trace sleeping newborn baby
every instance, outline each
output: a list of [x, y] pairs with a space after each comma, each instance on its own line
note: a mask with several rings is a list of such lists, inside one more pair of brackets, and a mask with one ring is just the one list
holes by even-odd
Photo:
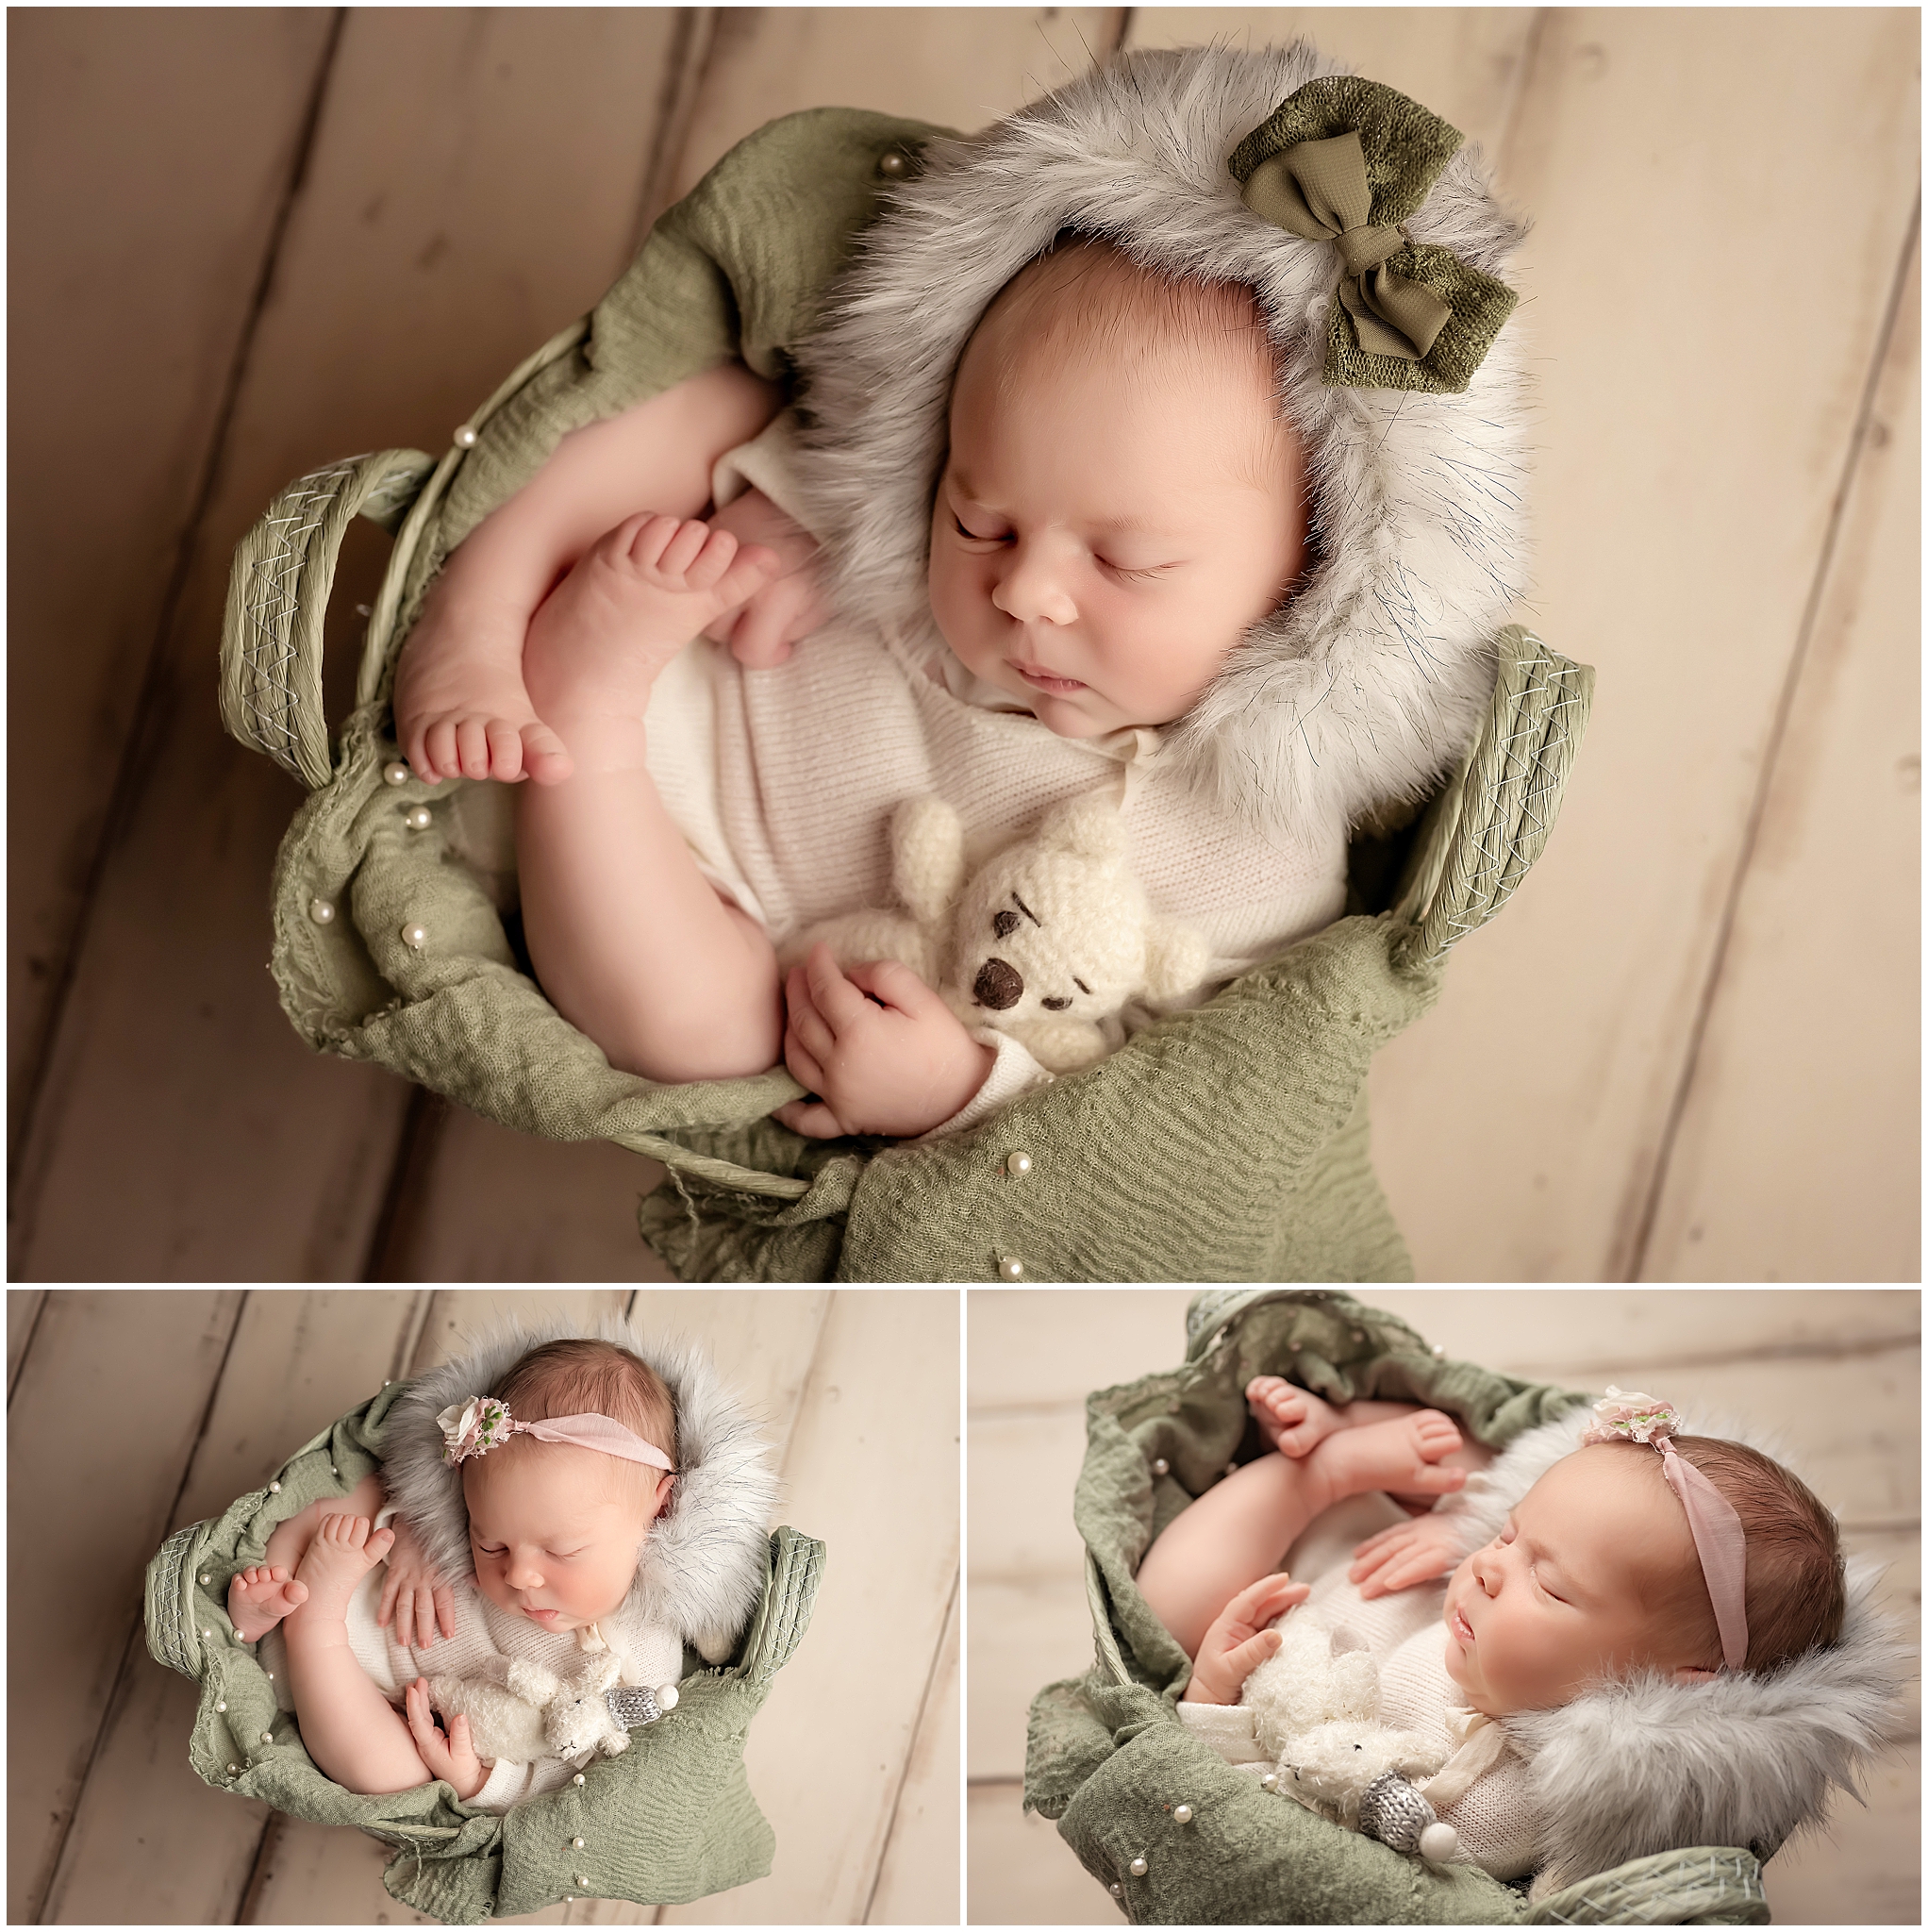
[[[348, 1790], [369, 1795], [444, 1780], [461, 1800], [496, 1812], [565, 1783], [594, 1752], [624, 1749], [627, 1727], [674, 1707], [686, 1637], [719, 1657], [730, 1647], [723, 1631], [690, 1628], [639, 1576], [677, 1486], [677, 1407], [662, 1376], [637, 1356], [607, 1341], [571, 1337], [527, 1351], [485, 1394], [468, 1393], [432, 1413], [430, 1383], [409, 1392], [390, 1420], [407, 1450], [383, 1472], [419, 1525], [449, 1500], [460, 1507], [474, 1575], [436, 1593], [444, 1641], [403, 1616], [387, 1631], [377, 1622], [384, 1564], [395, 1543], [394, 1507], [374, 1476], [343, 1498], [317, 1504], [275, 1528], [263, 1565], [241, 1572], [230, 1585], [229, 1612], [243, 1641], [263, 1641], [262, 1656], [317, 1767]], [[427, 1571], [414, 1558], [407, 1581], [458, 1571], [430, 1535]], [[769, 1478], [762, 1469], [745, 1495], [758, 1544]], [[746, 1610], [762, 1576], [737, 1579]]]
[[[1458, 1428], [1444, 1414], [1399, 1404], [1355, 1403], [1340, 1410], [1275, 1377], [1259, 1377], [1247, 1396], [1277, 1449], [1214, 1485], [1155, 1539], [1138, 1574], [1143, 1596], [1195, 1660], [1180, 1718], [1230, 1761], [1267, 1772], [1245, 1681], [1281, 1647], [1275, 1622], [1303, 1604], [1332, 1629], [1343, 1629], [1379, 1662], [1382, 1722], [1435, 1740], [1445, 1767], [1423, 1790], [1471, 1861], [1503, 1879], [1540, 1870], [1536, 1897], [1574, 1876], [1548, 1870], [1544, 1796], [1509, 1721], [1566, 1707], [1606, 1683], [1650, 1677], [1736, 1717], [1709, 1690], [1741, 1673], [1768, 1673], [1839, 1641], [1847, 1607], [1837, 1523], [1809, 1489], [1781, 1465], [1742, 1443], [1681, 1433], [1667, 1405], [1610, 1389], [1583, 1437], [1525, 1489], [1490, 1541], [1464, 1555], [1469, 1518], [1434, 1503], [1467, 1482]], [[1391, 1523], [1309, 1587], [1271, 1569], [1314, 1516], [1338, 1501], [1388, 1491], [1423, 1512], [1407, 1521], [1380, 1497]], [[1656, 1818], [1651, 1837], [1667, 1845], [1682, 1820]], [[1744, 1734], [1736, 1729], [1724, 1748], [1739, 1756]]]

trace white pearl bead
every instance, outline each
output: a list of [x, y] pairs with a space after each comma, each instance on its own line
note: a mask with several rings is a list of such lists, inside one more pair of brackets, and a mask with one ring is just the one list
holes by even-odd
[[276, 1674], [271, 1670], [266, 1672], [266, 1675], [269, 1681], [274, 1681]]
[[333, 922], [336, 914], [334, 903], [318, 896], [310, 900], [308, 915], [313, 923], [324, 925]]
[[1155, 1475], [1163, 1476], [1169, 1474], [1170, 1466], [1168, 1459], [1161, 1457], [1155, 1459], [1150, 1466]]
[[1133, 1876], [1141, 1877], [1145, 1875], [1148, 1870], [1148, 1862], [1143, 1856], [1138, 1856], [1131, 1860], [1128, 1869]]
[[211, 1629], [204, 1629], [199, 1633], [204, 1641], [212, 1641], [214, 1634]]
[[884, 154], [877, 162], [877, 172], [886, 177], [894, 179], [903, 177], [907, 171], [907, 159], [901, 152], [890, 151]]
[[573, 1781], [575, 1786], [580, 1787], [586, 1783], [586, 1778], [584, 1774], [578, 1773], [574, 1774]]
[[264, 1731], [260, 1736], [260, 1741], [265, 1744], [272, 1744], [274, 1740], [272, 1732], [268, 1731]]
[[578, 1836], [572, 1839], [572, 1846], [578, 1849], [585, 1848], [586, 1842], [584, 1838]]
[[1435, 1358], [1445, 1358], [1446, 1351], [1443, 1345], [1435, 1344], [1430, 1351]]
[[1016, 1281], [1022, 1278], [1024, 1274], [1024, 1265], [1022, 1260], [1016, 1257], [1003, 1257], [999, 1263], [999, 1273], [1004, 1279]]
[[281, 1490], [281, 1486], [278, 1481], [271, 1481], [268, 1491], [272, 1494], [278, 1494]]
[[577, 1874], [575, 1882], [577, 1886], [587, 1892], [590, 1886], [590, 1880], [586, 1874]]
[[1174, 1807], [1172, 1814], [1174, 1821], [1181, 1825], [1188, 1824], [1193, 1817], [1193, 1810], [1188, 1805], [1181, 1804]]
[[1121, 1883], [1114, 1881], [1109, 1885], [1109, 1890], [1112, 1895], [1119, 1897], [1122, 1896], [1122, 1887]]
[[421, 950], [425, 948], [428, 938], [427, 928], [420, 923], [412, 923], [402, 928], [402, 936], [406, 943], [412, 949]]
[[208, 1574], [204, 1574], [199, 1577], [199, 1584], [204, 1588], [211, 1586], [211, 1575]]
[[1013, 1153], [1007, 1158], [1006, 1166], [1008, 1173], [1015, 1177], [1022, 1177], [1028, 1174], [1034, 1167], [1033, 1158], [1026, 1152], [1019, 1151]]
[[432, 823], [432, 813], [426, 806], [418, 805], [409, 808], [404, 815], [404, 824], [412, 830], [425, 830]]
[[404, 762], [398, 760], [387, 763], [384, 767], [383, 777], [389, 785], [398, 787], [407, 782], [411, 774], [409, 767]]
[[675, 1708], [679, 1701], [679, 1692], [675, 1685], [670, 1684], [656, 1688], [654, 1695], [660, 1710], [666, 1712]]
[[219, 1713], [224, 1713], [227, 1707], [224, 1701], [217, 1701], [214, 1707], [215, 1710]]
[[238, 1767], [231, 1763], [225, 1767], [226, 1774], [231, 1777], [239, 1775]]
[[474, 447], [478, 440], [477, 432], [471, 426], [465, 425], [457, 428], [454, 433], [454, 441], [457, 446], [466, 449]]
[[1278, 1778], [1276, 1773], [1269, 1772], [1262, 1775], [1259, 1781], [1262, 1789], [1269, 1791], [1276, 1790], [1278, 1783]]
[[340, 1474], [339, 1467], [331, 1465], [330, 1472], [331, 1475], [339, 1477]]

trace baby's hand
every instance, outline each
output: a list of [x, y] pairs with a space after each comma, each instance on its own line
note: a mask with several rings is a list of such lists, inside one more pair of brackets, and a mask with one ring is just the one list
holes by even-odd
[[438, 1624], [443, 1638], [454, 1639], [453, 1593], [427, 1560], [406, 1523], [398, 1515], [391, 1524], [395, 1540], [387, 1560], [388, 1566], [377, 1612], [377, 1624], [386, 1628], [393, 1613], [396, 1641], [405, 1647], [425, 1649], [433, 1645]]
[[919, 1135], [960, 1109], [986, 1079], [996, 1056], [974, 1041], [936, 993], [908, 967], [890, 959], [855, 967], [847, 975], [838, 967], [827, 944], [820, 942], [788, 975], [785, 1059], [793, 1076], [818, 1098], [789, 1103], [775, 1111], [777, 1120], [808, 1138], [829, 1138], [851, 1134]]
[[1227, 1705], [1237, 1704], [1246, 1677], [1277, 1651], [1283, 1639], [1270, 1625], [1272, 1620], [1309, 1595], [1309, 1585], [1293, 1582], [1285, 1572], [1262, 1578], [1236, 1595], [1208, 1628], [1201, 1643], [1183, 1702]]
[[712, 515], [711, 526], [730, 531], [747, 545], [759, 545], [777, 554], [780, 571], [746, 599], [710, 624], [704, 634], [719, 643], [728, 645], [737, 659], [749, 668], [769, 668], [787, 660], [794, 642], [820, 627], [829, 616], [829, 607], [819, 587], [816, 570], [817, 542], [760, 491], [753, 488]]
[[1460, 1538], [1452, 1518], [1427, 1514], [1384, 1530], [1357, 1544], [1348, 1574], [1365, 1599], [1391, 1593], [1451, 1573], [1460, 1561]]
[[474, 1797], [487, 1781], [488, 1774], [474, 1751], [468, 1716], [459, 1713], [450, 1719], [446, 1738], [438, 1726], [431, 1709], [427, 1680], [419, 1676], [406, 1690], [407, 1722], [422, 1760], [432, 1777], [447, 1782], [464, 1802]]

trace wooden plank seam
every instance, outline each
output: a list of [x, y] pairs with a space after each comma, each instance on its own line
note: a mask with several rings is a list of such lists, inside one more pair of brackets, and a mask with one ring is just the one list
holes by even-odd
[[[74, 1801], [58, 1829], [46, 1862], [40, 1897], [33, 1902], [34, 1922], [39, 1924], [58, 1874], [68, 1840], [79, 1814], [82, 1800], [118, 1711], [126, 1694], [130, 1673], [144, 1645], [142, 1611], [138, 1596], [133, 1616], [125, 1636], [108, 1696], [103, 1703], [84, 1770], [76, 1785]], [[242, 1291], [237, 1299], [220, 1361], [210, 1380], [191, 1448], [182, 1462], [179, 1479], [168, 1510], [162, 1536], [171, 1532], [202, 1449], [252, 1291]]]
[[1882, 321], [1873, 343], [1846, 457], [1763, 752], [1734, 865], [1722, 898], [1713, 944], [1654, 1158], [1622, 1280], [1639, 1280], [1654, 1228], [1675, 1142], [1682, 1125], [1723, 973], [1798, 691], [1868, 443], [1875, 400], [1920, 241], [1920, 199], [1918, 192], [1903, 238]]
[[23, 1080], [15, 1142], [9, 1153], [9, 1182], [18, 1213], [12, 1242], [16, 1255], [30, 1246], [37, 1191], [21, 1201], [20, 1183], [26, 1150], [32, 1142], [49, 1068], [91, 925], [94, 902], [109, 858], [140, 800], [168, 669], [168, 644], [197, 554], [205, 541], [207, 520], [225, 463], [241, 391], [292, 216], [306, 184], [348, 9], [335, 8], [295, 140], [289, 179], [262, 254], [261, 270], [248, 305], [216, 410], [207, 456], [156, 620], [145, 670], [98, 839], [89, 861], [75, 920], [61, 956], [40, 1037], [26, 1049], [30, 1061]]

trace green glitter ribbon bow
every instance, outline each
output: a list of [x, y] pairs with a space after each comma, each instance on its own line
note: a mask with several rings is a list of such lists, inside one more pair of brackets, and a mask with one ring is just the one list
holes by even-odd
[[1515, 292], [1442, 247], [1414, 242], [1403, 225], [1421, 205], [1463, 139], [1458, 131], [1395, 90], [1356, 76], [1325, 76], [1300, 88], [1238, 144], [1228, 163], [1245, 204], [1262, 218], [1303, 239], [1337, 245], [1341, 262], [1337, 301], [1332, 306], [1324, 374], [1328, 384], [1457, 393], [1464, 391], [1517, 301]]

